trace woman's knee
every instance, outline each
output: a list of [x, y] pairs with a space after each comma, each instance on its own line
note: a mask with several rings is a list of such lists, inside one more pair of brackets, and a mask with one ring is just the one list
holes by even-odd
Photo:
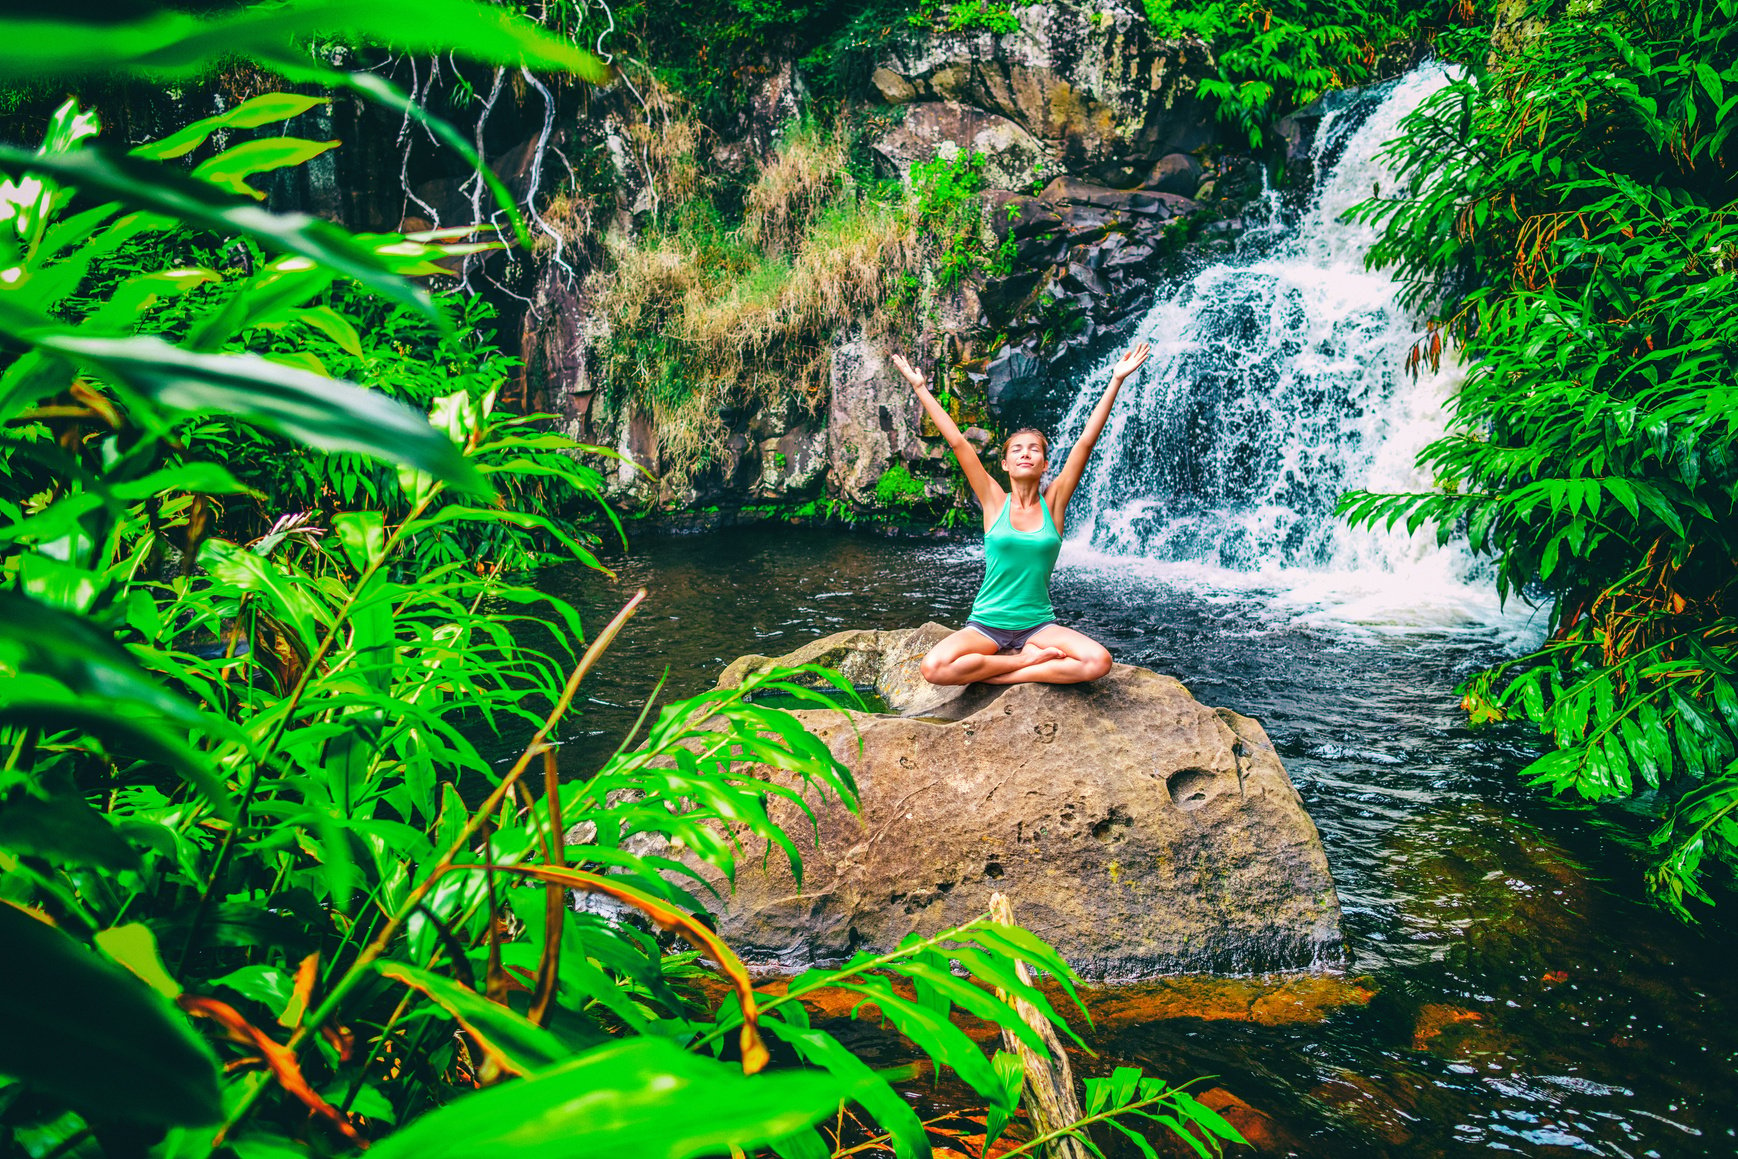
[[937, 685], [956, 683], [951, 677], [951, 664], [939, 658], [934, 650], [923, 657], [920, 663], [920, 673], [925, 681]]
[[1108, 674], [1112, 666], [1112, 658], [1108, 650], [1096, 644], [1093, 649], [1087, 651], [1081, 658], [1086, 674], [1086, 680], [1096, 680]]

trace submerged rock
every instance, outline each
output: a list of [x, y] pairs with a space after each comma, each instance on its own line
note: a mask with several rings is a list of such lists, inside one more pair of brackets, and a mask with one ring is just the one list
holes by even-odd
[[789, 968], [842, 960], [858, 950], [890, 950], [907, 934], [932, 932], [985, 913], [992, 891], [1008, 894], [1022, 923], [1049, 940], [1087, 977], [1123, 979], [1186, 971], [1249, 972], [1339, 965], [1343, 954], [1340, 908], [1317, 832], [1260, 724], [1228, 710], [1203, 706], [1174, 678], [1124, 664], [1093, 684], [934, 687], [921, 679], [917, 662], [948, 630], [934, 623], [906, 631], [844, 631], [780, 658], [744, 656], [725, 670], [723, 686], [775, 664], [817, 663], [837, 668], [855, 683], [873, 686], [891, 713], [874, 715], [807, 710], [795, 714], [853, 770], [861, 796], [860, 814], [814, 798], [819, 840], [799, 810], [779, 800], [768, 804], [802, 852], [805, 876], [799, 888], [782, 858], [746, 864], [716, 913], [720, 933], [751, 963]]

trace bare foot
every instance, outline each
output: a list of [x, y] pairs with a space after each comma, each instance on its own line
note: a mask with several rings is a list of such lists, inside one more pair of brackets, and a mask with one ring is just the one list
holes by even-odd
[[1024, 668], [1037, 664], [1066, 657], [1066, 653], [1058, 647], [1040, 647], [1029, 643], [1022, 648], [1020, 655], [1025, 662]]

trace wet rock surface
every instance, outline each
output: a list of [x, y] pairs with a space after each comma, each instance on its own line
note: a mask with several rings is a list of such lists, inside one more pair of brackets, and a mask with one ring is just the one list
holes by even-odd
[[891, 710], [886, 716], [807, 711], [796, 714], [853, 770], [862, 797], [859, 815], [835, 801], [815, 801], [819, 840], [800, 811], [781, 802], [771, 806], [802, 852], [806, 874], [799, 888], [782, 860], [740, 868], [734, 893], [717, 906], [718, 929], [749, 963], [791, 969], [843, 959], [860, 949], [888, 950], [910, 932], [928, 933], [979, 916], [996, 890], [1009, 895], [1023, 923], [1051, 941], [1089, 978], [1125, 979], [1186, 971], [1246, 972], [1339, 965], [1343, 952], [1339, 905], [1315, 828], [1259, 723], [1235, 713], [1202, 705], [1176, 679], [1124, 664], [1093, 684], [932, 687], [916, 672], [919, 659], [948, 629], [932, 623], [914, 630], [841, 632], [779, 659], [742, 657], [724, 672], [723, 685], [773, 664], [823, 663], [876, 690]]
[[1019, 30], [1001, 36], [982, 31], [940, 34], [894, 50], [871, 79], [881, 99], [894, 104], [939, 100], [960, 102], [1009, 119], [1046, 144], [1062, 171], [1117, 185], [1138, 182], [1149, 166], [1168, 153], [1193, 151], [1214, 139], [1214, 122], [1210, 106], [1195, 94], [1195, 79], [1212, 66], [1210, 52], [1197, 40], [1159, 40], [1137, 5], [1121, 0], [1089, 4], [1073, 0], [1051, 0], [1016, 8]]

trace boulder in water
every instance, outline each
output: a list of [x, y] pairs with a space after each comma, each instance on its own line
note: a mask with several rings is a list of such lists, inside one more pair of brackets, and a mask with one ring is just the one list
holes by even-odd
[[1246, 972], [1339, 965], [1343, 954], [1340, 908], [1319, 837], [1263, 729], [1251, 718], [1202, 705], [1174, 678], [1123, 664], [1094, 684], [936, 687], [921, 679], [918, 661], [948, 630], [933, 622], [915, 630], [840, 632], [778, 659], [747, 655], [730, 665], [720, 683], [729, 686], [773, 665], [824, 664], [877, 691], [891, 710], [885, 714], [795, 713], [853, 770], [862, 797], [857, 815], [836, 801], [809, 800], [818, 817], [818, 840], [801, 811], [780, 800], [768, 804], [803, 853], [804, 877], [800, 888], [782, 858], [744, 865], [718, 905], [718, 930], [750, 963], [787, 968], [840, 961], [859, 950], [890, 951], [907, 933], [930, 933], [985, 913], [992, 891], [1009, 895], [1022, 922], [1047, 939], [1089, 978], [1124, 979], [1187, 971]]

